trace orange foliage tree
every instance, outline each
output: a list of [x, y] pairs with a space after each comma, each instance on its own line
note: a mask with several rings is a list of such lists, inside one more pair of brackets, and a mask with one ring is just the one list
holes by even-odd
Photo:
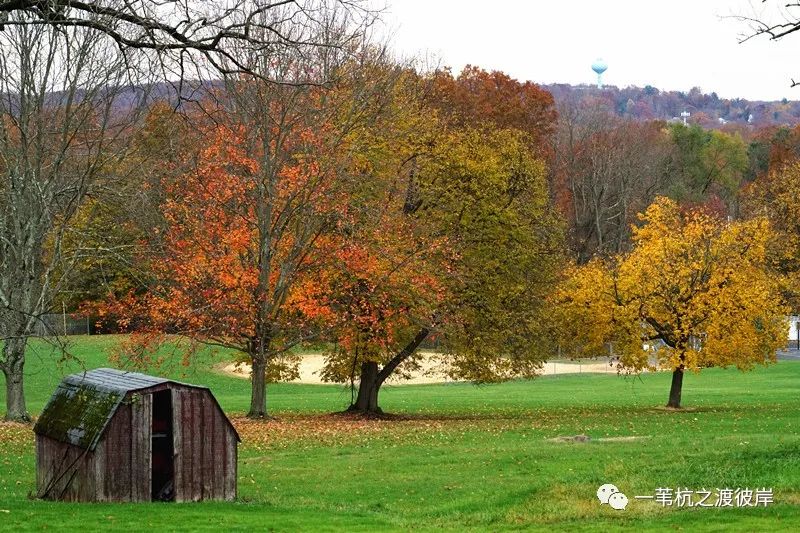
[[141, 258], [151, 278], [146, 295], [132, 296], [122, 305], [111, 305], [109, 310], [128, 317], [143, 316], [146, 320], [131, 327], [148, 335], [137, 335], [125, 351], [136, 360], [147, 359], [160, 344], [165, 332], [177, 333], [198, 343], [224, 346], [240, 352], [252, 366], [252, 395], [249, 417], [266, 417], [266, 381], [296, 375], [296, 359], [288, 352], [293, 346], [319, 336], [319, 328], [325, 326], [324, 304], [303, 296], [302, 291], [313, 289], [345, 243], [359, 190], [370, 187], [353, 161], [363, 125], [376, 121], [399, 70], [384, 62], [380, 51], [369, 50], [359, 56], [338, 62], [330, 84], [323, 86], [289, 82], [314, 67], [295, 58], [280, 64], [286, 84], [271, 84], [262, 79], [231, 78], [218, 93], [216, 103], [205, 107], [211, 113], [197, 120], [202, 146], [191, 149], [178, 166], [183, 172], [164, 169], [161, 187], [163, 220], [151, 232], [147, 254]]
[[[198, 342], [230, 348], [246, 355], [253, 368], [254, 400], [250, 415], [265, 416], [265, 381], [273, 379], [294, 375], [293, 359], [286, 352], [297, 343], [317, 335], [310, 317], [316, 316], [314, 305], [297, 292], [325, 259], [337, 222], [346, 217], [347, 205], [335, 189], [336, 179], [316, 160], [297, 157], [282, 167], [268, 196], [263, 183], [260, 155], [246, 152], [242, 129], [217, 125], [205, 132], [209, 144], [199, 152], [192, 170], [164, 184], [163, 229], [156, 228], [146, 260], [152, 280], [145, 295], [125, 298], [112, 307], [120, 316], [146, 316], [146, 322], [127, 348], [130, 356], [145, 357], [162, 342], [164, 332], [184, 335]], [[314, 135], [305, 129], [284, 143], [319, 144]]]

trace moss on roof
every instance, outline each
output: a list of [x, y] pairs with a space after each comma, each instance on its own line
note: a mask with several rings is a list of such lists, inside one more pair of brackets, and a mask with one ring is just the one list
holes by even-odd
[[169, 380], [137, 373], [101, 368], [84, 373], [67, 376], [58, 387], [43, 411], [34, 428], [34, 432], [59, 441], [94, 450], [106, 427], [128, 392], [147, 388], [168, 382]]

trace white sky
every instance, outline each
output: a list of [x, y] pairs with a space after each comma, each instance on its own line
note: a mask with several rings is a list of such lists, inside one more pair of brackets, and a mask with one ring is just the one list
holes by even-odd
[[687, 90], [697, 85], [705, 92], [716, 91], [720, 97], [777, 100], [785, 97], [791, 100], [800, 100], [800, 87], [789, 88], [790, 78], [800, 79], [800, 32], [776, 42], [761, 37], [740, 45], [737, 38], [748, 29], [744, 23], [720, 17], [732, 14], [752, 15], [763, 9], [759, 0], [393, 0], [384, 0], [389, 8], [384, 18], [391, 31], [395, 49], [402, 55], [434, 58], [435, 63], [452, 66], [456, 72], [469, 63], [491, 70], [501, 70], [518, 79], [544, 83], [594, 83], [596, 78], [590, 67], [595, 58], [602, 57], [609, 65], [603, 81], [620, 87], [652, 85], [665, 90]]

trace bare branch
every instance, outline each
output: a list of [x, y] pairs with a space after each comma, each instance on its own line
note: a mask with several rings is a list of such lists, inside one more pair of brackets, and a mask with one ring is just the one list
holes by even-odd
[[253, 53], [272, 52], [277, 49], [288, 48], [309, 51], [335, 45], [320, 37], [319, 27], [325, 23], [324, 12], [339, 8], [346, 11], [353, 27], [368, 27], [377, 13], [361, 0], [227, 0], [211, 2], [199, 0], [103, 0], [87, 1], [65, 0], [0, 0], [0, 31], [9, 26], [34, 26], [79, 27], [89, 29], [110, 39], [121, 49], [152, 51], [159, 55], [172, 74], [183, 72], [183, 64], [188, 59], [203, 64], [203, 69], [224, 74], [248, 74], [262, 76], [240, 60], [240, 54], [231, 54], [230, 49], [246, 49]]
[[[748, 29], [739, 36], [739, 44], [745, 43], [753, 39], [766, 36], [769, 40], [776, 41], [800, 31], [800, 3], [770, 0], [761, 0], [762, 9], [758, 10], [753, 6], [753, 14], [735, 14], [722, 18], [731, 18], [747, 25]], [[799, 84], [792, 78], [790, 87], [794, 87]]]

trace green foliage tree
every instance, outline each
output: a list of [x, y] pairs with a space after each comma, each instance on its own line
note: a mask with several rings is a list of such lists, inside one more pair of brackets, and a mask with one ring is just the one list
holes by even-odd
[[[468, 132], [458, 145], [448, 151], [448, 158], [437, 166], [435, 173], [446, 178], [440, 183], [449, 189], [451, 197], [439, 206], [451, 228], [458, 258], [446, 283], [452, 292], [444, 305], [449, 319], [442, 324], [444, 350], [448, 353], [451, 377], [481, 382], [501, 380], [516, 376], [533, 376], [553, 348], [546, 330], [548, 308], [545, 303], [560, 264], [563, 244], [562, 226], [549, 201], [545, 165], [526, 151], [523, 136], [512, 130], [503, 130], [487, 134]], [[456, 188], [451, 185], [448, 177], [457, 177]]]
[[685, 126], [681, 124], [671, 125], [670, 132], [675, 148], [674, 155], [667, 170], [670, 185], [667, 192], [670, 197], [680, 201], [703, 202], [713, 193], [719, 195], [731, 209], [735, 201], [736, 195], [749, 164], [746, 145], [738, 134], [730, 135], [721, 131], [704, 129], [698, 125]]

